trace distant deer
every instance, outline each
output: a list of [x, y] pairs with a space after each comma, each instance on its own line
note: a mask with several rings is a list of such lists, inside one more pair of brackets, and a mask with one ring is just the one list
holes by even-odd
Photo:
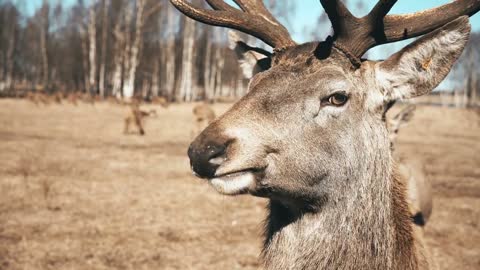
[[[388, 131], [382, 115], [388, 103], [393, 100], [411, 98], [429, 93], [445, 78], [465, 47], [470, 33], [470, 26], [467, 15], [472, 15], [480, 9], [480, 0], [458, 0], [442, 6], [415, 14], [386, 16], [396, 0], [380, 0], [364, 18], [354, 17], [340, 0], [320, 0], [333, 26], [334, 34], [323, 42], [310, 42], [299, 45], [292, 40], [287, 30], [268, 11], [261, 0], [234, 0], [240, 9], [235, 8], [220, 0], [207, 0], [212, 9], [203, 9], [185, 0], [169, 0], [182, 12], [193, 19], [209, 24], [237, 29], [260, 39], [274, 48], [272, 53], [244, 45], [244, 53], [252, 52], [263, 54], [263, 70], [250, 79], [248, 93], [219, 118], [210, 124], [191, 144], [188, 151], [191, 167], [197, 176], [208, 180], [211, 186], [220, 193], [228, 195], [249, 194], [269, 199], [262, 258], [265, 269], [395, 269], [399, 270], [430, 269], [430, 264], [420, 232], [413, 224], [408, 207], [405, 183], [395, 173]], [[368, 61], [360, 58], [373, 46], [425, 35], [384, 61]]]
[[75, 106], [79, 105], [78, 104], [78, 93], [76, 92], [71, 92], [66, 95], [66, 100], [71, 104]]
[[84, 93], [79, 94], [79, 98], [82, 102], [87, 103], [93, 106], [95, 103], [95, 96], [88, 92], [84, 92]]
[[144, 124], [145, 126], [145, 118], [153, 116], [157, 116], [157, 112], [155, 110], [151, 110], [147, 111], [141, 110], [138, 103], [133, 103], [130, 108], [129, 114], [125, 117], [124, 122], [124, 134], [129, 134], [130, 132], [130, 125], [134, 125], [138, 131], [139, 134], [143, 136], [145, 133]]
[[432, 212], [433, 204], [431, 183], [425, 173], [423, 162], [418, 158], [414, 156], [410, 156], [403, 158], [398, 157], [394, 152], [396, 139], [401, 128], [406, 125], [413, 118], [416, 106], [411, 104], [404, 108], [393, 117], [387, 119], [387, 129], [388, 127], [392, 151], [398, 162], [397, 166], [398, 172], [406, 182], [407, 186], [407, 198], [414, 222], [416, 224], [423, 227], [428, 221]]
[[215, 113], [209, 104], [205, 103], [204, 103], [197, 105], [193, 108], [192, 112], [194, 116], [194, 128], [192, 129], [191, 136], [192, 138], [197, 135], [212, 122], [215, 118], [216, 117]]
[[164, 108], [168, 108], [169, 104], [168, 100], [164, 97], [160, 97], [156, 96], [158, 97], [152, 97], [151, 102], [152, 104], [159, 105]]
[[42, 92], [28, 92], [25, 97], [28, 100], [38, 106], [39, 104], [48, 105], [51, 103], [51, 100], [49, 96]]

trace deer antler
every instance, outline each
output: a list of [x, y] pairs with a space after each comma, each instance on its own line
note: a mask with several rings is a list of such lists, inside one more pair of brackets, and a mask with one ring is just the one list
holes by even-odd
[[277, 49], [286, 48], [297, 44], [290, 37], [287, 29], [277, 21], [264, 5], [262, 0], [233, 0], [241, 9], [241, 10], [235, 8], [227, 4], [221, 0], [205, 0], [214, 10], [206, 9], [194, 6], [186, 0], [170, 0], [175, 7], [187, 16], [193, 19], [207, 24], [226, 27], [235, 29], [256, 37], [260, 39], [269, 45]]
[[367, 16], [360, 18], [353, 16], [340, 0], [320, 0], [333, 26], [335, 44], [341, 48], [345, 48], [353, 55], [358, 58], [371, 48], [379, 45], [416, 37], [428, 33], [461, 16], [466, 15], [471, 16], [480, 10], [480, 0], [457, 0], [439, 7], [411, 14], [399, 15], [386, 15], [398, 0], [380, 0]]

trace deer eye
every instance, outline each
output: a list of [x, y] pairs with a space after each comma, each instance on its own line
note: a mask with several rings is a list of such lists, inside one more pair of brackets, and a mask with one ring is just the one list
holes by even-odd
[[327, 105], [339, 106], [343, 106], [348, 100], [348, 97], [346, 93], [342, 92], [337, 92], [328, 97]]

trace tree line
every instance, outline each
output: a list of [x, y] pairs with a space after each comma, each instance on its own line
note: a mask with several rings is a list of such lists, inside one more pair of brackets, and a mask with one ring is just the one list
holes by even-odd
[[[228, 49], [225, 29], [208, 26], [189, 19], [174, 9], [168, 0], [94, 0], [88, 1], [78, 0], [72, 5], [67, 6], [60, 1], [42, 0], [41, 5], [30, 15], [27, 11], [28, 1], [22, 0], [15, 1], [3, 0], [0, 4], [0, 96], [23, 95], [30, 91], [50, 93], [57, 92], [81, 92], [102, 97], [113, 96], [119, 98], [129, 98], [140, 96], [146, 99], [161, 96], [170, 101], [214, 100], [225, 97], [234, 98], [245, 95], [247, 81], [243, 78], [234, 53]], [[473, 33], [467, 49], [454, 70], [455, 87], [472, 100], [480, 95], [480, 86], [477, 81], [479, 70], [479, 33]], [[267, 7], [288, 26], [294, 21], [293, 14], [298, 1], [282, 1], [281, 5], [275, 0], [266, 0]], [[325, 14], [319, 14], [317, 24], [314, 31], [305, 29], [305, 35], [320, 40], [329, 28]], [[362, 0], [352, 1], [360, 11], [365, 8]], [[192, 0], [198, 5], [205, 5], [206, 1]]]
[[227, 47], [225, 30], [199, 24], [179, 14], [166, 0], [95, 0], [88, 3], [80, 0], [67, 8], [59, 1], [43, 1], [40, 8], [31, 15], [27, 15], [20, 5], [7, 1], [0, 4], [0, 92], [18, 95], [30, 91], [43, 91], [47, 93], [58, 91], [70, 92], [79, 91], [102, 97], [110, 96], [130, 98], [136, 96], [149, 97], [164, 96], [170, 101], [188, 101], [242, 96], [245, 91], [245, 81], [240, 75], [234, 54]]

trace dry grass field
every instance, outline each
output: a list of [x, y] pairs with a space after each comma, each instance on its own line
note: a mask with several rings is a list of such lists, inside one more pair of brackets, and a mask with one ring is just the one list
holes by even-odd
[[[146, 136], [122, 135], [123, 120], [128, 108], [106, 103], [91, 105], [84, 104], [36, 106], [24, 100], [3, 99], [0, 104], [0, 269], [257, 269], [265, 201], [247, 196], [228, 198], [217, 194], [207, 185], [191, 175], [186, 154], [193, 122], [191, 113], [193, 105], [171, 105], [168, 109], [156, 108], [159, 117], [147, 119]], [[402, 130], [399, 139], [399, 151], [404, 157], [414, 156], [423, 160], [427, 174], [431, 178], [434, 188], [434, 211], [426, 230], [426, 236], [433, 255], [440, 269], [480, 269], [480, 116], [478, 112], [449, 108], [419, 106], [411, 124]], [[227, 109], [229, 105], [214, 105], [218, 114]]]

